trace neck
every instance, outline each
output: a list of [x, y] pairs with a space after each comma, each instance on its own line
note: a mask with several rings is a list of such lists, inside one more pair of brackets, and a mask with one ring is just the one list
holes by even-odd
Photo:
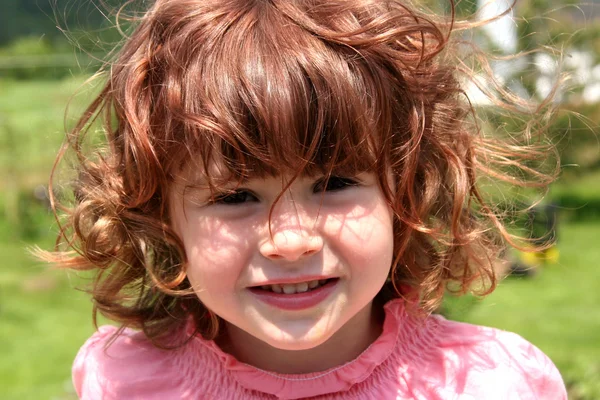
[[383, 310], [374, 306], [370, 303], [349, 321], [331, 337], [323, 343], [313, 348], [304, 350], [284, 350], [273, 347], [242, 330], [230, 324], [227, 325], [227, 335], [218, 343], [222, 350], [231, 354], [240, 361], [264, 370], [285, 374], [303, 374], [322, 371], [342, 365], [355, 359], [370, 345], [378, 338], [382, 331], [383, 317]]

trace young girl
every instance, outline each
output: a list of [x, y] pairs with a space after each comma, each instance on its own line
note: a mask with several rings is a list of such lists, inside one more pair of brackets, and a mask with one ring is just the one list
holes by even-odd
[[[68, 248], [45, 257], [73, 269], [97, 271], [91, 292], [95, 308], [121, 327], [103, 326], [81, 348], [73, 366], [73, 380], [79, 397], [90, 399], [566, 399], [565, 389], [558, 370], [542, 352], [516, 334], [446, 320], [432, 313], [447, 288], [464, 293], [475, 284], [480, 293], [489, 293], [496, 283], [493, 268], [502, 238], [511, 239], [479, 187], [486, 176], [523, 185], [523, 173], [533, 173], [530, 160], [545, 155], [538, 146], [521, 147], [481, 133], [462, 86], [466, 64], [457, 61], [462, 51], [452, 39], [453, 21], [428, 15], [400, 0], [157, 0], [143, 16], [106, 73], [106, 84], [69, 138], [68, 146], [78, 157], [78, 175], [73, 185], [74, 201], [60, 232]], [[98, 148], [83, 140], [99, 120], [107, 140]]]

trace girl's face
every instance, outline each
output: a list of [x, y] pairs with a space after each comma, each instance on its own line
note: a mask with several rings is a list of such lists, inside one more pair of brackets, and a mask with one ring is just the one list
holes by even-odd
[[225, 320], [229, 327], [247, 333], [280, 350], [306, 350], [320, 345], [337, 333], [346, 330], [345, 337], [363, 333], [356, 326], [368, 325], [372, 301], [385, 282], [391, 265], [393, 249], [392, 214], [373, 174], [364, 173], [354, 177], [331, 177], [327, 185], [322, 177], [303, 177], [296, 179], [272, 208], [285, 183], [285, 177], [249, 180], [241, 185], [232, 182], [231, 187], [211, 200], [210, 189], [184, 189], [184, 185], [175, 185], [172, 191], [171, 214], [174, 227], [182, 239], [188, 259], [187, 276], [197, 296], [207, 308]]

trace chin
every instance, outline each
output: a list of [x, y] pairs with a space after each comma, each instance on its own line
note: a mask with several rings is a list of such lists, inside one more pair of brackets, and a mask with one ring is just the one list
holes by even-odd
[[323, 344], [327, 340], [299, 340], [291, 339], [288, 341], [282, 341], [266, 342], [271, 346], [280, 350], [293, 351], [298, 351], [314, 349]]
[[292, 332], [280, 330], [258, 338], [273, 347], [282, 350], [297, 351], [313, 349], [323, 344], [332, 337], [335, 332], [331, 332], [327, 333], [323, 332], [321, 328], [317, 327], [314, 327], [304, 334], [295, 334]]

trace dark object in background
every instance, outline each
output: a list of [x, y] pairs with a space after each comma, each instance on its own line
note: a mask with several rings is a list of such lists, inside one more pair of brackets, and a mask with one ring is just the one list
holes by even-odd
[[[558, 207], [554, 204], [533, 206], [528, 212], [527, 228], [532, 232], [530, 236], [532, 251], [519, 251], [510, 266], [509, 275], [529, 277], [533, 276], [537, 273], [540, 266], [547, 264], [554, 264], [558, 262], [559, 258], [559, 251], [557, 247], [558, 217], [557, 219]], [[542, 250], [533, 250], [534, 247], [542, 247]]]
[[550, 243], [554, 246], [557, 240], [557, 214], [558, 208], [555, 204], [551, 203], [552, 204], [540, 205], [531, 208], [528, 212], [529, 224], [531, 228], [531, 239], [535, 245], [542, 245]]

